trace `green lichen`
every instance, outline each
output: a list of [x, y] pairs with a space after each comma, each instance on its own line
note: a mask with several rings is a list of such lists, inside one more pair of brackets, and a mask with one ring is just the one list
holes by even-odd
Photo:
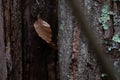
[[120, 36], [117, 34], [115, 34], [112, 39], [114, 42], [120, 43]]
[[[101, 15], [99, 19], [99, 23], [101, 23], [102, 27], [104, 30], [108, 30], [109, 29], [109, 25], [108, 25], [110, 21], [110, 17], [112, 14], [113, 18], [113, 23], [114, 27], [119, 27], [120, 25], [120, 16], [119, 16], [115, 13], [113, 13], [113, 12], [109, 10], [109, 6], [108, 5], [104, 5], [103, 7], [102, 5]], [[120, 51], [120, 49], [117, 45], [119, 42], [120, 44], [120, 35], [118, 34], [114, 34], [112, 38], [112, 45], [108, 46], [107, 50], [108, 48], [108, 51], [112, 51], [114, 49], [118, 49], [116, 50]], [[112, 0], [117, 2], [118, 1], [120, 1], [120, 0]], [[103, 74], [102, 74], [103, 76], [105, 75]]]
[[103, 6], [101, 11], [102, 11], [101, 17], [99, 19], [100, 24], [101, 23], [104, 30], [107, 30], [109, 28], [108, 24], [107, 24], [110, 19], [110, 15], [111, 15], [115, 14], [111, 11], [109, 11], [109, 6], [107, 5], [105, 5]]

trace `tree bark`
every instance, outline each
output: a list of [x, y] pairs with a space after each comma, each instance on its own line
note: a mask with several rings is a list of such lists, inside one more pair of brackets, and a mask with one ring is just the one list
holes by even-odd
[[0, 80], [6, 80], [7, 76], [7, 72], [6, 59], [5, 49], [4, 36], [4, 22], [3, 13], [3, 9], [2, 0], [0, 2]]
[[[59, 0], [59, 31], [58, 35], [59, 39], [58, 43], [59, 49], [58, 53], [59, 55], [60, 75], [60, 80], [82, 80], [100, 80], [105, 78], [101, 77], [102, 74], [105, 74], [105, 71], [100, 64], [96, 58], [96, 55], [94, 55], [92, 50], [89, 47], [87, 38], [85, 38], [84, 33], [86, 32], [82, 32], [79, 28], [81, 25], [78, 24], [81, 22], [77, 22], [77, 17], [74, 17], [74, 12], [70, 9], [68, 4], [67, 2], [63, 0]], [[115, 33], [119, 34], [118, 31], [119, 31], [118, 27], [113, 26], [113, 17], [111, 16], [109, 21], [107, 23], [109, 27], [109, 29], [104, 31], [99, 21], [100, 16], [101, 17], [103, 5], [107, 5], [110, 11], [112, 11], [116, 13], [118, 8], [118, 2], [116, 1], [112, 1], [106, 0], [108, 1], [92, 0], [79, 0], [79, 3], [86, 17], [88, 22], [85, 23], [91, 23], [91, 28], [94, 32], [98, 41], [97, 43], [99, 43], [96, 45], [102, 44], [106, 51], [106, 54], [112, 53], [114, 50], [113, 50], [109, 52], [108, 51], [107, 49], [111, 47], [110, 46], [108, 47], [109, 43], [110, 44], [115, 42], [111, 40], [113, 36]], [[108, 55], [108, 57], [111, 56], [112, 58], [113, 64], [114, 66], [115, 62], [114, 59], [116, 60], [117, 66], [117, 70], [118, 68], [119, 59], [118, 58], [119, 54], [116, 54], [117, 58], [117, 60], [114, 55], [110, 55]], [[119, 43], [116, 43], [116, 48], [114, 49], [117, 49]], [[107, 44], [103, 44], [106, 42], [107, 42]], [[107, 76], [108, 80], [109, 79], [108, 77], [110, 76]], [[117, 13], [117, 17], [119, 14]], [[106, 41], [106, 37], [108, 41]], [[117, 53], [117, 52], [113, 52], [115, 53]], [[76, 43], [76, 47], [75, 45]], [[114, 56], [114, 58], [113, 57]]]
[[[60, 73], [60, 80], [91, 80], [100, 80], [99, 72], [99, 68], [97, 66], [95, 58], [93, 57], [89, 51], [88, 46], [87, 39], [81, 36], [84, 36], [79, 28], [80, 25], [79, 24], [76, 20], [76, 19], [72, 13], [73, 13], [67, 2], [63, 0], [60, 0], [59, 3], [59, 13], [60, 11], [59, 18], [59, 34], [58, 32], [59, 40], [58, 44], [59, 46], [59, 57]], [[82, 0], [80, 4], [83, 5], [82, 7], [84, 11], [84, 13], [87, 8], [83, 7], [86, 6], [83, 4], [88, 2], [84, 2]], [[87, 6], [89, 6], [88, 4]], [[91, 5], [90, 6], [91, 8]]]
[[[74, 13], [66, 1], [67, 0], [0, 0], [0, 80], [100, 80], [105, 79], [101, 77], [101, 75], [106, 72], [102, 68], [96, 57], [91, 49], [88, 44], [89, 44], [87, 39], [84, 35], [85, 32], [82, 31], [80, 27], [82, 26], [78, 20], [77, 22], [77, 17], [74, 16]], [[112, 37], [116, 34], [120, 34], [120, 29], [119, 24], [114, 25], [114, 20], [115, 16], [110, 16], [110, 20], [108, 24], [110, 28], [107, 30], [103, 30], [101, 23], [99, 21], [100, 16], [101, 18], [102, 10], [102, 6], [108, 4], [109, 8], [109, 10], [115, 12], [118, 18], [119, 15], [120, 17], [119, 11], [120, 7], [119, 2], [115, 1], [107, 0], [106, 1], [100, 0], [79, 0], [79, 3], [85, 15], [88, 19], [87, 21], [91, 24], [91, 28], [94, 32], [97, 38], [97, 40], [99, 40], [97, 45], [102, 44], [105, 48], [106, 52], [111, 58], [116, 70], [120, 71], [119, 65], [120, 61], [120, 57], [119, 50], [120, 45], [118, 42], [113, 42]], [[58, 46], [58, 51], [57, 51], [53, 49], [43, 40], [37, 35], [33, 26], [35, 21], [36, 21], [38, 16], [47, 22], [51, 25], [52, 33], [52, 39], [56, 46]], [[117, 17], [117, 23], [120, 21]], [[108, 49], [112, 49], [109, 52]], [[114, 44], [113, 43], [116, 45], [111, 47]]]
[[49, 23], [52, 29], [53, 41], [55, 44], [57, 41], [57, 37], [56, 39], [57, 33], [57, 4], [57, 0], [38, 0], [38, 4], [36, 1], [37, 0], [26, 0], [25, 2], [24, 0], [23, 11], [23, 26], [24, 24], [23, 31], [23, 43], [24, 49], [23, 54], [24, 52], [23, 57], [24, 61], [23, 66], [24, 73], [23, 76], [25, 80], [56, 80], [56, 67], [55, 69], [56, 61], [56, 55], [57, 53], [53, 51], [45, 41], [40, 38], [39, 37], [35, 31], [33, 25], [35, 21], [36, 19], [37, 21], [37, 16], [38, 16], [42, 19]]

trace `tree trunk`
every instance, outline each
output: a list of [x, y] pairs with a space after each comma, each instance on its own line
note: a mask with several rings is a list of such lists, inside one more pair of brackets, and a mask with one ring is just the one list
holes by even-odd
[[[37, 2], [32, 0], [25, 0], [27, 1], [21, 0], [4, 0], [2, 1], [4, 2], [0, 2], [0, 14], [1, 18], [0, 29], [0, 41], [1, 45], [0, 46], [1, 52], [0, 56], [1, 66], [1, 76], [0, 80], [6, 80], [6, 78], [9, 80], [47, 80], [47, 79], [51, 80], [55, 80], [56, 78], [56, 66], [55, 68], [56, 62], [56, 52], [50, 48], [48, 44], [43, 40], [40, 38], [39, 38], [34, 29], [33, 25], [38, 15], [43, 19], [49, 23], [52, 27], [53, 31], [53, 42], [55, 42], [56, 44], [57, 38], [56, 39], [57, 33], [57, 8], [54, 6], [57, 6], [57, 0], [53, 2], [48, 0], [41, 0]], [[5, 54], [6, 51], [6, 58], [5, 56], [4, 58]], [[4, 17], [4, 22], [3, 23], [3, 19]], [[6, 63], [7, 65], [7, 70], [6, 67]], [[6, 48], [5, 50], [4, 45]], [[39, 2], [40, 4], [40, 5], [38, 4]], [[4, 61], [8, 60], [7, 61], [7, 62]], [[4, 16], [3, 15], [4, 12]], [[5, 30], [5, 34], [4, 32]]]
[[[96, 58], [96, 55], [94, 55], [92, 50], [89, 47], [87, 38], [85, 38], [84, 33], [86, 32], [82, 32], [81, 29], [78, 28], [83, 25], [78, 25], [81, 23], [76, 21], [78, 19], [73, 15], [74, 13], [65, 0], [59, 0], [59, 30], [58, 34], [59, 40], [58, 38], [59, 56], [60, 74], [60, 80], [99, 80], [103, 79], [103, 80], [107, 78], [109, 80], [108, 75], [103, 77], [100, 77], [104, 74], [106, 74], [106, 73]], [[106, 0], [108, 1], [92, 0], [79, 0], [79, 3], [86, 17], [88, 22], [85, 23], [91, 23], [91, 30], [93, 30], [95, 35], [97, 39], [95, 40], [99, 40], [97, 45], [102, 44], [104, 48], [105, 46], [106, 54], [112, 53], [116, 48], [118, 51], [119, 42], [115, 43], [112, 40], [113, 37], [116, 32], [116, 30], [119, 35], [118, 27], [113, 26], [113, 25], [115, 22], [113, 20], [114, 16], [109, 15], [110, 19], [105, 23], [109, 26], [108, 30], [103, 30], [103, 27], [99, 21], [99, 18], [101, 18], [103, 6], [108, 6], [108, 11], [112, 11], [116, 13], [117, 12], [117, 16], [119, 15], [118, 10], [119, 9], [118, 5], [119, 5], [117, 1], [112, 1]], [[108, 57], [111, 56], [113, 61], [114, 67], [116, 62], [117, 69], [118, 69], [119, 59], [119, 54], [117, 54], [115, 55], [108, 55]], [[112, 46], [112, 50], [109, 53], [108, 48], [109, 48], [111, 49], [111, 47], [107, 45], [110, 45], [111, 44], [113, 44], [115, 48]], [[116, 55], [117, 57], [116, 59], [115, 57]], [[107, 41], [108, 39], [110, 41]], [[107, 44], [103, 44], [106, 43], [107, 42]], [[118, 52], [113, 52], [116, 53]], [[116, 60], [117, 62], [114, 61]], [[114, 56], [114, 58], [112, 57]]]
[[40, 18], [41, 18], [50, 24], [52, 28], [53, 39], [56, 44], [57, 37], [56, 39], [57, 33], [57, 4], [57, 0], [51, 1], [53, 0], [38, 0], [38, 4], [36, 1], [30, 0], [26, 0], [24, 4], [23, 11], [24, 11], [23, 16], [23, 26], [24, 24], [23, 32], [24, 30], [23, 37], [23, 41], [24, 51], [23, 57], [24, 61], [23, 65], [24, 73], [24, 79], [27, 80], [56, 80], [56, 71], [55, 67], [56, 63], [56, 55], [55, 53], [57, 52], [53, 52], [53, 51], [45, 41], [38, 37], [38, 36], [34, 29], [33, 25], [35, 21], [36, 19], [37, 21], [37, 17], [39, 14]]
[[3, 8], [2, 1], [0, 0], [0, 80], [6, 80], [7, 76], [7, 72], [6, 59], [5, 49], [4, 36], [4, 26], [3, 13]]
[[[98, 61], [96, 57], [90, 47], [87, 39], [84, 35], [85, 32], [82, 31], [80, 27], [82, 26], [78, 20], [77, 22], [77, 18], [78, 17], [74, 16], [74, 13], [66, 0], [1, 0], [0, 3], [0, 80], [106, 80], [106, 78], [110, 80], [108, 75], [103, 77], [102, 74], [106, 75], [106, 73]], [[86, 17], [88, 22], [91, 23], [91, 28], [94, 32], [97, 38], [97, 40], [99, 40], [97, 45], [102, 44], [104, 48], [105, 46], [106, 53], [111, 58], [116, 70], [120, 73], [120, 67], [119, 69], [120, 59], [120, 54], [118, 54], [120, 50], [119, 48], [120, 46], [120, 41], [119, 37], [114, 36], [117, 35], [115, 34], [120, 35], [119, 18], [120, 14], [119, 10], [120, 8], [119, 1], [115, 1], [107, 0], [106, 1], [100, 0], [79, 0], [79, 3]], [[34, 23], [37, 19], [38, 16], [50, 24], [52, 31], [52, 41], [57, 47], [58, 45], [58, 51], [53, 49], [43, 40], [38, 36], [34, 28]], [[102, 9], [106, 6], [108, 6], [108, 13], [104, 15], [106, 15], [110, 17], [110, 19], [105, 23], [110, 27], [106, 30], [103, 29], [104, 25], [99, 20], [104, 12], [102, 12]], [[112, 14], [112, 12], [114, 13], [116, 14]]]
[[[59, 18], [59, 34], [58, 32], [59, 40], [58, 44], [59, 46], [59, 65], [61, 65], [60, 68], [60, 80], [100, 80], [100, 76], [99, 67], [97, 63], [95, 58], [92, 53], [88, 47], [88, 43], [84, 35], [79, 26], [80, 23], [76, 21], [76, 17], [73, 15], [74, 11], [73, 13], [70, 7], [69, 7], [67, 2], [63, 0], [60, 0], [59, 3], [59, 13], [60, 11]], [[94, 16], [90, 15], [93, 13], [93, 15], [96, 13], [99, 14], [97, 9], [94, 14], [92, 8], [96, 8], [91, 4], [94, 4], [94, 1], [90, 0], [92, 1], [83, 0], [85, 1], [80, 1], [80, 4], [84, 12], [88, 14], [85, 15], [88, 16], [89, 20], [92, 19], [93, 23], [94, 21], [93, 30], [94, 28], [97, 34], [98, 33], [100, 32], [95, 29], [100, 26], [96, 27], [98, 24], [98, 22], [94, 20], [96, 20], [97, 15]]]

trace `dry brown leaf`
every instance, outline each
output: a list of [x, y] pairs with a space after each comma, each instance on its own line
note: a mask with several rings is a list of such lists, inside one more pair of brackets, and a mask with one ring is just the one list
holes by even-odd
[[34, 26], [35, 30], [39, 36], [40, 37], [48, 43], [51, 43], [52, 39], [52, 32], [49, 24], [43, 20], [39, 18], [37, 19], [39, 20], [35, 21]]

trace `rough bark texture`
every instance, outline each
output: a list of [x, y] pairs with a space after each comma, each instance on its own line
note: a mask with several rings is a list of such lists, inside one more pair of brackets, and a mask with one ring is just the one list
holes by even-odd
[[24, 48], [23, 55], [23, 61], [24, 59], [23, 68], [24, 72], [23, 73], [24, 76], [23, 76], [25, 80], [55, 80], [56, 78], [56, 71], [55, 64], [56, 66], [55, 58], [57, 54], [54, 53], [57, 53], [53, 51], [45, 41], [40, 38], [39, 37], [35, 31], [33, 25], [35, 21], [36, 19], [37, 21], [37, 17], [39, 14], [40, 18], [41, 18], [50, 24], [52, 28], [53, 33], [53, 39], [56, 44], [57, 37], [56, 39], [57, 33], [57, 4], [57, 0], [38, 0], [38, 4], [35, 0], [25, 0], [27, 1], [22, 1], [24, 2], [23, 11], [24, 11], [23, 16], [23, 26], [24, 24], [23, 31], [23, 43]]
[[0, 0], [0, 80], [6, 80], [7, 76], [7, 72], [6, 59], [5, 49], [4, 36], [4, 22], [3, 13], [3, 9], [2, 0]]
[[58, 45], [59, 53], [58, 51], [59, 57], [60, 73], [60, 80], [67, 80], [71, 79], [72, 76], [70, 67], [72, 66], [70, 66], [71, 62], [71, 56], [72, 50], [73, 34], [73, 28], [74, 30], [73, 26], [74, 28], [73, 18], [74, 18], [72, 14], [72, 12], [69, 6], [67, 5], [69, 4], [66, 4], [65, 0], [59, 0], [59, 25], [58, 40]]
[[[84, 35], [85, 32], [80, 31], [78, 47], [77, 49], [77, 46], [74, 46], [75, 40], [75, 38], [78, 39], [74, 36], [78, 36], [79, 35], [74, 35], [75, 32], [78, 25], [80, 24], [75, 25], [80, 22], [75, 21], [78, 19], [74, 17], [74, 16], [71, 9], [69, 8], [68, 3], [63, 0], [59, 0], [59, 32], [58, 34], [59, 40], [58, 44], [59, 48], [59, 55], [60, 73], [60, 79], [63, 80], [99, 80], [107, 78], [105, 77], [100, 78], [102, 74], [105, 74], [105, 72], [101, 67], [99, 64], [100, 64], [97, 60], [91, 49], [92, 48], [89, 48], [88, 42]], [[86, 23], [91, 23], [91, 28], [96, 36], [98, 41], [97, 43], [99, 43], [96, 45], [103, 44], [104, 44], [103, 46], [105, 47], [107, 53], [111, 53], [115, 55], [110, 55], [112, 58], [113, 63], [115, 67], [115, 68], [119, 70], [118, 67], [120, 62], [119, 61], [119, 54], [115, 54], [118, 53], [115, 49], [118, 49], [119, 43], [115, 43], [116, 47], [114, 50], [112, 47], [112, 51], [109, 52], [108, 49], [111, 46], [107, 47], [114, 41], [111, 40], [113, 36], [113, 34], [119, 34], [119, 27], [117, 27], [113, 26], [114, 22], [113, 21], [113, 16], [110, 16], [110, 20], [107, 23], [109, 27], [109, 29], [107, 30], [103, 30], [103, 28], [99, 21], [99, 17], [100, 18], [102, 13], [102, 9], [104, 5], [108, 5], [108, 9], [114, 11], [112, 12], [117, 12], [117, 17], [119, 14], [119, 2], [117, 1], [112, 1], [108, 0], [104, 1], [100, 0], [79, 0], [79, 4], [81, 5], [82, 10], [84, 13], [87, 19], [88, 19]], [[106, 39], [109, 40], [109, 41], [106, 41]], [[105, 44], [104, 43], [108, 42]], [[109, 77], [108, 75], [107, 77]], [[109, 58], [109, 55], [108, 56]]]
[[21, 6], [21, 0], [3, 0], [4, 12], [4, 22], [5, 22], [4, 24], [5, 28], [4, 26], [5, 34], [5, 44], [6, 50], [5, 48], [6, 55], [7, 65], [7, 69], [8, 73], [7, 78], [9, 80], [22, 80], [22, 21]]
[[11, 29], [10, 33], [11, 31], [10, 35], [11, 49], [12, 64], [12, 70], [10, 76], [10, 78], [8, 79], [13, 80], [22, 80], [22, 22], [21, 24], [22, 20], [21, 17], [22, 19], [21, 10], [21, 3], [20, 5], [21, 1], [22, 0], [12, 0], [11, 3], [12, 3], [11, 6], [11, 26], [10, 31]]
[[[74, 35], [74, 34], [76, 30], [75, 28], [76, 28], [79, 30], [81, 30], [76, 27], [81, 26], [77, 24], [76, 20], [77, 19], [73, 16], [72, 11], [67, 4], [69, 4], [63, 0], [60, 0], [59, 3], [59, 13], [60, 11], [59, 18], [59, 43], [58, 41], [59, 49], [59, 64], [61, 65], [60, 68], [60, 80], [92, 80], [100, 80], [99, 68], [98, 67], [94, 56], [90, 52], [88, 46], [88, 44], [86, 38], [82, 37], [85, 36], [81, 33], [84, 33], [80, 31], [80, 35]], [[92, 3], [93, 3], [92, 1], [88, 1], [84, 0], [85, 1], [80, 1], [81, 6], [82, 4], [83, 11], [87, 13], [87, 12], [91, 13], [91, 7], [93, 7]], [[93, 17], [89, 14], [90, 15], [85, 15], [89, 17], [89, 21], [92, 17], [93, 21], [95, 17], [96, 19], [96, 16], [93, 16]], [[76, 47], [75, 47], [74, 45], [76, 41], [75, 42], [75, 38], [79, 41], [76, 45]], [[74, 36], [78, 36], [79, 38], [76, 37]], [[95, 24], [94, 24], [95, 26], [97, 25]], [[94, 25], [93, 28], [95, 28]], [[96, 31], [97, 33], [99, 32], [97, 31]], [[76, 48], [77, 48], [78, 49], [74, 49]]]
[[[39, 4], [35, 1], [37, 0], [25, 0], [27, 1], [21, 0], [3, 0], [3, 4], [2, 5], [2, 0], [0, 2], [0, 62], [1, 60], [0, 67], [0, 80], [10, 80], [54, 80], [57, 78], [56, 75], [56, 54], [57, 56], [56, 51], [52, 50], [48, 44], [45, 41], [38, 37], [38, 36], [34, 29], [33, 25], [38, 15], [43, 19], [48, 22], [51, 26], [52, 27], [53, 41], [55, 44], [57, 41], [57, 7], [57, 0], [53, 2], [52, 0], [38, 0]], [[4, 43], [5, 41], [5, 45]], [[6, 54], [6, 58], [5, 56]]]
[[[0, 0], [0, 80], [60, 80], [74, 80], [104, 80], [104, 78], [101, 78], [101, 74], [105, 73], [104, 71], [99, 64], [93, 52], [89, 47], [87, 38], [84, 36], [84, 32], [80, 29], [80, 25], [76, 18], [73, 14], [72, 10], [69, 6], [66, 0]], [[112, 37], [116, 34], [120, 34], [120, 29], [119, 24], [114, 25], [114, 16], [110, 16], [110, 20], [108, 24], [110, 28], [107, 30], [103, 30], [103, 29], [98, 19], [100, 18], [102, 13], [101, 11], [103, 6], [108, 4], [109, 5], [109, 9], [117, 14], [117, 17], [119, 16], [120, 16], [120, 6], [119, 2], [108, 0], [105, 1], [101, 0], [79, 0], [79, 4], [81, 5], [82, 10], [85, 14], [88, 19], [88, 22], [91, 23], [91, 29], [94, 30], [95, 35], [96, 33], [97, 40], [99, 40], [97, 45], [101, 44], [105, 47], [106, 51], [106, 52], [111, 58], [116, 70], [120, 73], [120, 57], [119, 50], [120, 44], [117, 42], [112, 41]], [[58, 53], [57, 55], [57, 51], [52, 49], [45, 41], [40, 38], [39, 37], [35, 31], [33, 25], [35, 21], [36, 19], [37, 21], [37, 16], [38, 16], [47, 22], [51, 25], [53, 38], [53, 42], [58, 45]], [[118, 24], [120, 19], [119, 19], [117, 18], [118, 22], [117, 21]], [[115, 45], [111, 47], [112, 44], [115, 43]], [[109, 52], [108, 49], [112, 49]], [[59, 30], [58, 28], [59, 25]], [[116, 26], [118, 27], [113, 27]], [[59, 63], [59, 68], [58, 66]]]

